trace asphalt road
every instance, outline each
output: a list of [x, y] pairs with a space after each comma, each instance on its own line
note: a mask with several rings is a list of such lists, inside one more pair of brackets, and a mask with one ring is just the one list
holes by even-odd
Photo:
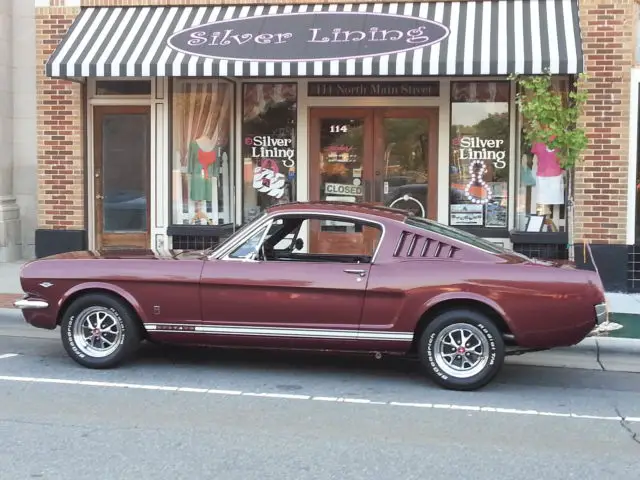
[[43, 332], [24, 325], [18, 316], [0, 311], [0, 476], [1, 480], [28, 479], [210, 479], [217, 480], [382, 479], [564, 479], [640, 478], [640, 374], [599, 370], [507, 365], [495, 382], [481, 391], [466, 393], [443, 391], [423, 378], [412, 361], [237, 351], [193, 350], [145, 345], [135, 361], [111, 371], [91, 371], [76, 365], [65, 355], [57, 332]]

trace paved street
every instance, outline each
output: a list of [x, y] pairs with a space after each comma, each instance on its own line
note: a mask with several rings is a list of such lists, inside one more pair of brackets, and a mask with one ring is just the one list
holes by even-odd
[[522, 364], [525, 357], [510, 362], [494, 384], [481, 391], [464, 394], [441, 390], [422, 378], [413, 363], [401, 360], [312, 356], [301, 354], [226, 352], [202, 349], [190, 350], [145, 345], [136, 361], [112, 371], [92, 371], [79, 367], [66, 356], [56, 332], [40, 331], [24, 325], [17, 312], [0, 311], [0, 460], [2, 480], [39, 478], [52, 479], [309, 479], [402, 479], [467, 477], [479, 478], [560, 479], [638, 478], [639, 473], [640, 433], [640, 374], [623, 371], [603, 371], [600, 366], [585, 362], [582, 368], [554, 368]]

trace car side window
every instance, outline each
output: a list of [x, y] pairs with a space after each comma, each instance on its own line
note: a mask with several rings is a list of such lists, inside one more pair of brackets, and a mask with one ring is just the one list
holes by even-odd
[[287, 221], [283, 230], [274, 236], [271, 242], [266, 242], [265, 255], [265, 260], [270, 261], [338, 262], [343, 263], [370, 263], [382, 236], [382, 227], [355, 220], [338, 217], [324, 217], [322, 218], [306, 218], [295, 221]]
[[233, 259], [256, 259], [258, 256], [259, 248], [263, 241], [269, 225], [267, 225], [260, 229], [239, 246], [231, 252], [228, 256]]

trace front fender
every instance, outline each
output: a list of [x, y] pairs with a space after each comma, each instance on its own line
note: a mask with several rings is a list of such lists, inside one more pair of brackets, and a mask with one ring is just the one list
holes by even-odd
[[146, 316], [142, 308], [135, 298], [127, 291], [113, 284], [102, 282], [85, 282], [74, 286], [65, 292], [60, 298], [57, 305], [59, 315], [62, 307], [71, 297], [83, 291], [94, 290], [101, 290], [113, 293], [121, 297], [129, 303], [135, 311], [143, 323], [147, 322]]

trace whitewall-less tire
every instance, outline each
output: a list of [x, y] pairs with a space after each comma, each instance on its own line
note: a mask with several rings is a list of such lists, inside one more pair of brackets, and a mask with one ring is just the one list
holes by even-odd
[[439, 385], [450, 390], [476, 390], [488, 384], [499, 372], [504, 362], [505, 350], [501, 333], [492, 321], [484, 315], [471, 309], [456, 309], [441, 313], [428, 324], [419, 341], [419, 357], [425, 372]]
[[138, 321], [128, 305], [110, 295], [98, 293], [91, 293], [77, 298], [66, 311], [61, 321], [61, 338], [65, 349], [70, 357], [79, 364], [89, 368], [102, 369], [115, 367], [130, 357], [140, 344], [140, 330]]

